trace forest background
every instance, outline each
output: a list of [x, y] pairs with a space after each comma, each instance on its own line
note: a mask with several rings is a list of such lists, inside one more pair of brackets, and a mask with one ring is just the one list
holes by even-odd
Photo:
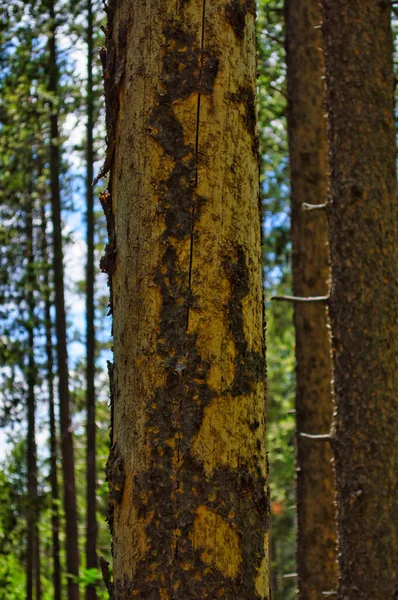
[[[86, 327], [86, 276], [87, 244], [93, 243], [95, 259], [95, 321], [96, 460], [97, 480], [96, 509], [98, 530], [97, 554], [108, 560], [110, 556], [110, 537], [106, 523], [107, 495], [105, 467], [109, 449], [109, 424], [107, 363], [111, 354], [110, 320], [107, 316], [108, 293], [106, 279], [99, 267], [107, 236], [105, 219], [99, 197], [105, 185], [101, 180], [94, 187], [94, 238], [87, 237], [87, 185], [99, 171], [104, 159], [105, 136], [102, 73], [99, 50], [104, 41], [101, 27], [106, 19], [101, 3], [92, 0], [79, 2], [15, 1], [0, 8], [0, 130], [0, 241], [1, 253], [0, 300], [0, 375], [2, 392], [0, 406], [0, 598], [15, 600], [25, 596], [30, 520], [34, 509], [39, 531], [36, 560], [41, 598], [53, 598], [53, 548], [54, 514], [62, 520], [59, 532], [62, 586], [65, 590], [64, 515], [60, 496], [54, 499], [52, 480], [54, 451], [51, 434], [51, 398], [57, 399], [57, 378], [53, 376], [48, 351], [52, 354], [56, 345], [54, 294], [51, 269], [53, 228], [50, 220], [51, 166], [48, 156], [57, 147], [61, 154], [60, 184], [65, 265], [67, 330], [73, 434], [75, 453], [80, 569], [79, 586], [95, 588], [99, 599], [107, 596], [100, 569], [86, 566], [87, 498], [86, 372], [87, 368]], [[283, 3], [277, 0], [259, 0], [258, 5], [258, 118], [260, 138], [264, 241], [264, 283], [266, 295], [268, 395], [268, 447], [271, 470], [271, 576], [275, 600], [292, 600], [295, 596], [295, 410], [295, 355], [292, 305], [270, 301], [273, 295], [291, 294], [291, 257], [289, 175], [286, 114], [286, 74]], [[34, 397], [33, 426], [37, 447], [36, 487], [34, 508], [29, 480], [28, 447], [32, 426], [32, 389]], [[51, 86], [51, 40], [55, 41], [57, 85]], [[87, 138], [87, 120], [93, 123], [93, 145]], [[56, 454], [57, 478], [61, 482], [61, 458], [58, 450]], [[54, 138], [53, 116], [57, 116], [61, 136]], [[59, 409], [55, 399], [56, 423]]]

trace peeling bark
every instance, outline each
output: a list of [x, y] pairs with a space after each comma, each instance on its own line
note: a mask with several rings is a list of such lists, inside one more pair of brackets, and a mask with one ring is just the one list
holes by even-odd
[[[110, 369], [112, 397], [112, 448], [107, 473], [111, 491], [110, 522], [113, 535], [113, 599], [122, 600], [136, 596], [168, 600], [224, 597], [231, 599], [269, 599], [268, 562], [269, 504], [268, 500], [264, 405], [265, 383], [257, 142], [255, 128], [255, 27], [252, 3], [197, 1], [123, 0], [108, 7], [107, 48], [104, 56], [111, 173], [105, 205], [113, 260], [110, 272], [114, 339], [114, 365]], [[234, 14], [240, 23], [239, 36], [230, 22]]]

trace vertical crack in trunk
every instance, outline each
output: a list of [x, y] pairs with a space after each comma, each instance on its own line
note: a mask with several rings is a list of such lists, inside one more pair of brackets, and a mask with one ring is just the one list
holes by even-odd
[[[189, 293], [191, 296], [192, 280], [192, 268], [193, 258], [194, 236], [195, 214], [195, 195], [197, 195], [198, 177], [198, 164], [199, 142], [200, 118], [201, 93], [200, 89], [202, 77], [204, 49], [205, 23], [206, 0], [203, 0], [202, 12], [201, 48], [199, 78], [199, 85], [197, 109], [196, 124], [195, 153], [195, 167], [196, 171], [195, 176], [195, 188], [193, 196], [192, 215], [191, 243], [190, 248], [189, 278], [188, 283], [189, 289]], [[187, 308], [187, 333], [189, 329], [189, 323], [190, 301]]]
[[[200, 58], [199, 81], [196, 120], [195, 151], [195, 186], [192, 201], [192, 221], [190, 239], [189, 268], [188, 281], [188, 297], [186, 332], [188, 337], [189, 332], [189, 317], [192, 292], [192, 271], [194, 243], [195, 211], [195, 197], [197, 196], [198, 180], [198, 165], [199, 143], [200, 119], [201, 93], [201, 86], [203, 66], [205, 27], [206, 0], [203, 0], [202, 11], [201, 34]], [[180, 482], [177, 475], [180, 467], [181, 456], [180, 453], [181, 440], [180, 421], [180, 416], [184, 397], [182, 397], [179, 404], [177, 416], [178, 437], [177, 446], [176, 481], [176, 491], [180, 486]], [[178, 541], [176, 533], [178, 528], [176, 523], [175, 528], [175, 549], [173, 563], [178, 559]], [[179, 6], [179, 0], [177, 0], [177, 11]], [[186, 355], [186, 340], [185, 343], [185, 350], [184, 354]], [[185, 381], [185, 375], [183, 372], [182, 376]], [[172, 600], [174, 599], [174, 595], [172, 591]], [[185, 388], [187, 384], [184, 380]]]

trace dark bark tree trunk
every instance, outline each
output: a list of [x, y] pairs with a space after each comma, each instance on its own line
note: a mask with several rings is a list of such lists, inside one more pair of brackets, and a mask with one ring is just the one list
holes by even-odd
[[59, 536], [60, 528], [59, 505], [59, 492], [57, 468], [57, 444], [55, 410], [54, 396], [53, 361], [52, 327], [51, 310], [51, 298], [49, 274], [50, 268], [48, 252], [45, 206], [42, 202], [41, 213], [41, 229], [43, 272], [43, 279], [45, 315], [46, 356], [47, 364], [46, 363], [49, 408], [50, 446], [50, 472], [52, 515], [51, 517], [52, 529], [53, 582], [54, 594], [54, 600], [61, 600], [61, 576], [60, 553], [60, 543]]
[[134, 597], [168, 599], [229, 598], [249, 600], [269, 599], [268, 556], [269, 509], [265, 447], [264, 360], [260, 226], [258, 141], [256, 137], [256, 99], [255, 2], [230, 2], [121, 0], [108, 6], [107, 53], [103, 52], [108, 130], [108, 159], [105, 167], [112, 166], [108, 193], [101, 198], [108, 218], [109, 241], [101, 267], [109, 273], [112, 290], [115, 365], [111, 370], [113, 417], [112, 446], [107, 468], [111, 504], [109, 519], [113, 533], [114, 597], [126, 600]]
[[[86, 498], [87, 506], [86, 525], [86, 565], [88, 569], [98, 567], [96, 547], [97, 533], [96, 504], [96, 435], [95, 412], [95, 353], [94, 304], [94, 208], [93, 185], [93, 164], [94, 160], [93, 141], [93, 114], [94, 110], [93, 101], [93, 74], [92, 70], [93, 54], [93, 24], [92, 1], [88, 0], [87, 5], [87, 67], [88, 71], [87, 90], [87, 138], [86, 161], [87, 165], [86, 178], [87, 212], [87, 244], [86, 293], [86, 388], [87, 426], [86, 430], [87, 440], [87, 487]], [[95, 585], [89, 585], [86, 589], [86, 600], [96, 600], [97, 596]]]
[[[66, 327], [62, 238], [61, 209], [59, 177], [60, 161], [58, 119], [57, 111], [52, 104], [50, 117], [51, 123], [50, 161], [52, 207], [54, 259], [54, 279], [56, 320], [58, 379], [60, 416], [60, 427], [64, 494], [64, 503], [66, 527], [65, 543], [66, 547], [66, 560], [68, 591], [68, 600], [79, 600], [79, 587], [75, 579], [79, 573], [79, 559], [74, 455], [71, 426], [67, 346]], [[55, 8], [53, 0], [49, 0], [48, 4], [50, 21], [49, 52], [49, 91], [56, 96], [58, 85], [58, 70], [57, 66]]]
[[28, 320], [27, 330], [28, 336], [27, 394], [27, 474], [28, 482], [27, 489], [28, 493], [27, 504], [28, 515], [27, 520], [27, 600], [40, 600], [40, 564], [36, 564], [39, 559], [38, 508], [37, 475], [37, 460], [35, 412], [36, 408], [35, 396], [36, 376], [36, 366], [34, 352], [35, 302], [34, 295], [35, 284], [34, 269], [33, 232], [33, 203], [30, 197], [27, 203], [26, 224], [27, 278], [26, 276], [27, 296]]
[[[292, 259], [293, 293], [299, 297], [325, 296], [328, 292], [329, 264], [327, 221], [325, 210], [302, 210], [305, 203], [313, 205], [325, 204], [327, 192], [327, 141], [325, 111], [324, 61], [322, 52], [321, 11], [318, 0], [285, 0], [288, 101], [287, 121], [288, 127], [291, 193]], [[327, 308], [325, 303], [296, 303], [294, 307], [294, 319], [296, 342], [296, 453], [297, 469], [296, 484], [297, 506], [297, 565], [299, 598], [303, 600], [320, 600], [324, 591], [336, 590], [337, 583], [336, 540], [336, 525], [334, 501], [334, 476], [331, 462], [332, 454], [330, 444], [302, 437], [300, 433], [319, 434], [330, 434], [333, 409], [331, 386], [331, 351], [327, 320]]]
[[389, 3], [372, 0], [357, 2], [323, 0], [323, 23], [326, 57], [327, 100], [329, 117], [330, 173], [330, 196], [328, 208], [332, 269], [332, 287], [330, 310], [333, 343], [336, 408], [333, 443], [336, 472], [340, 577], [338, 598], [342, 600], [394, 599], [398, 597], [398, 497], [397, 476], [398, 454], [398, 315], [397, 292], [398, 254], [398, 205], [396, 195], [396, 135], [394, 119], [394, 83]]

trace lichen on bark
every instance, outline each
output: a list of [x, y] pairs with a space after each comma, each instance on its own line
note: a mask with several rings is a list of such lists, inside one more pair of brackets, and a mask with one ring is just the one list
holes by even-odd
[[[125, 33], [126, 50], [122, 84], [113, 87], [118, 108], [111, 173], [112, 207], [117, 258], [111, 277], [114, 339], [112, 456], [108, 468], [110, 482], [114, 487], [112, 507], [114, 599], [122, 600], [135, 597], [183, 600], [202, 598], [268, 599], [267, 536], [269, 524], [264, 405], [265, 383], [261, 269], [260, 218], [258, 203], [258, 154], [253, 152], [256, 136], [253, 114], [256, 70], [254, 13], [247, 11], [244, 32], [238, 41], [232, 28], [224, 27], [229, 14], [226, 2], [216, 4], [193, 0], [174, 2], [122, 0], [110, 14], [112, 38], [117, 57], [120, 27]], [[237, 446], [228, 445], [219, 455], [218, 448], [225, 438], [224, 413]], [[243, 87], [251, 92], [239, 100]], [[241, 103], [248, 106], [242, 116]]]

